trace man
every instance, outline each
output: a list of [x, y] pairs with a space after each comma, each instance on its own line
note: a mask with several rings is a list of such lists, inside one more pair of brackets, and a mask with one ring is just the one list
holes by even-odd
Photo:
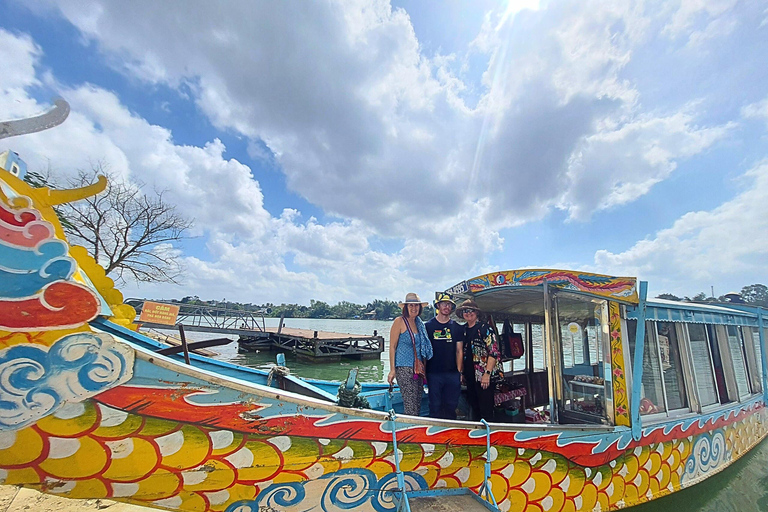
[[461, 390], [461, 374], [463, 363], [463, 327], [449, 317], [456, 307], [454, 302], [448, 294], [438, 293], [435, 302], [436, 316], [425, 324], [426, 329], [433, 348], [433, 357], [427, 361], [426, 369], [429, 392], [429, 408], [431, 417], [455, 420], [457, 407]]

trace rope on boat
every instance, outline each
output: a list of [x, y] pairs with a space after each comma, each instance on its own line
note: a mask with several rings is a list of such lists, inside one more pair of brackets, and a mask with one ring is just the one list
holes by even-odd
[[285, 366], [274, 365], [270, 370], [267, 380], [267, 386], [271, 386], [272, 381], [274, 376], [280, 376], [282, 377], [290, 375], [290, 369]]
[[356, 380], [353, 389], [346, 389], [346, 383], [342, 382], [338, 390], [338, 399], [337, 401], [338, 405], [345, 407], [360, 408], [371, 408], [367, 398], [358, 396], [363, 386]]

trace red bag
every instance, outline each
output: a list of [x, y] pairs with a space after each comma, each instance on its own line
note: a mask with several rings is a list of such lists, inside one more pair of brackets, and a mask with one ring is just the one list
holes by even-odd
[[524, 354], [524, 346], [522, 336], [520, 333], [515, 333], [509, 320], [505, 320], [503, 326], [501, 338], [502, 340], [502, 353], [505, 358], [514, 359], [521, 358]]

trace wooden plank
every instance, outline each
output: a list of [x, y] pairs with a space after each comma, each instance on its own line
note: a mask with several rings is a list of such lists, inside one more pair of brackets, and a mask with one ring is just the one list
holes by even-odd
[[299, 337], [313, 340], [317, 332], [317, 339], [328, 340], [338, 340], [361, 339], [376, 338], [376, 336], [370, 335], [359, 335], [353, 334], [318, 331], [307, 329], [292, 328], [283, 326], [279, 332], [277, 327], [267, 327], [266, 331], [270, 333], [277, 334], [284, 336]]
[[[215, 338], [217, 339], [212, 339], [188, 343], [187, 345], [190, 352], [197, 352], [198, 350], [210, 347], [226, 345], [234, 342], [235, 341], [228, 338]], [[171, 355], [183, 351], [183, 346], [173, 346], [164, 349], [158, 350], [157, 353], [165, 355]]]

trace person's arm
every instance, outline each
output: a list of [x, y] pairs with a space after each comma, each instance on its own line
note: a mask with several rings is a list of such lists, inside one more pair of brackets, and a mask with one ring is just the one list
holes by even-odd
[[456, 362], [459, 373], [463, 373], [463, 341], [457, 341], [456, 344]]
[[395, 354], [402, 328], [402, 317], [397, 317], [394, 321], [391, 328], [390, 333], [389, 360], [390, 364], [390, 371], [387, 380], [390, 385], [393, 385], [395, 377]]

